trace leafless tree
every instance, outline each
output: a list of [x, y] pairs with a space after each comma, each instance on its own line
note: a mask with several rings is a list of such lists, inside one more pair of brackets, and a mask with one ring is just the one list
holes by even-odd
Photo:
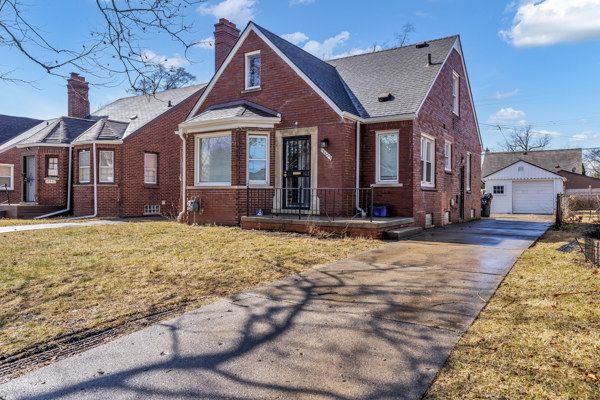
[[409, 22], [408, 22], [403, 25], [402, 30], [401, 32], [396, 34], [396, 46], [400, 47], [403, 46], [408, 43], [410, 39], [410, 35], [415, 32], [415, 28], [413, 24]]
[[536, 150], [542, 150], [547, 148], [551, 143], [551, 138], [549, 135], [540, 133], [533, 130], [532, 126], [530, 125], [521, 128], [513, 128], [509, 133], [505, 134], [502, 127], [498, 125], [498, 128], [504, 137], [505, 141], [502, 145], [503, 150], [513, 152], [526, 152]]
[[[46, 34], [32, 23], [26, 12], [27, 8], [20, 0], [0, 0], [0, 46], [20, 54], [49, 74], [65, 76], [73, 70], [91, 75], [101, 84], [113, 84], [124, 79], [134, 91], [143, 91], [148, 88], [157, 88], [161, 85], [148, 85], [149, 81], [158, 77], [164, 80], [164, 72], [181, 73], [177, 68], [171, 69], [164, 67], [165, 62], [157, 57], [145, 57], [147, 50], [142, 45], [163, 37], [169, 38], [180, 46], [183, 57], [188, 60], [188, 50], [198, 43], [194, 38], [192, 24], [187, 22], [186, 16], [193, 14], [188, 11], [204, 0], [95, 0], [95, 7], [101, 22], [99, 28], [90, 30], [79, 48], [65, 48], [56, 43], [51, 42]], [[15, 70], [0, 70], [0, 81], [23, 82], [23, 78], [14, 76]], [[156, 75], [163, 68], [163, 73]]]
[[586, 165], [586, 170], [590, 176], [591, 175], [600, 178], [600, 148], [590, 149], [590, 150], [586, 151], [584, 161]]
[[182, 67], [174, 68], [176, 67], [167, 68], [161, 65], [160, 67], [147, 78], [142, 79], [136, 87], [129, 90], [130, 92], [140, 94], [155, 93], [157, 92], [186, 86], [195, 81], [196, 77], [187, 71]]

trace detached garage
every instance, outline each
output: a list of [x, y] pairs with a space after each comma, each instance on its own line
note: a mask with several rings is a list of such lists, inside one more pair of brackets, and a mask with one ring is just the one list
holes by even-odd
[[565, 178], [557, 174], [527, 162], [520, 160], [483, 178], [485, 185], [485, 193], [493, 193], [491, 212], [495, 214], [551, 214], [555, 212], [556, 206], [556, 198], [558, 193], [563, 193]]

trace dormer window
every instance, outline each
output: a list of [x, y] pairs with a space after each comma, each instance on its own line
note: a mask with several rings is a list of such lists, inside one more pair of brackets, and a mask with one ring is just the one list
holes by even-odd
[[261, 58], [260, 51], [254, 51], [256, 52], [245, 53], [245, 90], [255, 89], [259, 89], [261, 85]]

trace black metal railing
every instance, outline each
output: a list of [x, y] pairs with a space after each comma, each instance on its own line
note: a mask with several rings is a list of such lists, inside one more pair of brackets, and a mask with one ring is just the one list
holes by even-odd
[[248, 187], [246, 195], [246, 216], [293, 216], [299, 219], [317, 216], [331, 220], [338, 218], [368, 218], [371, 222], [373, 218], [373, 188], [256, 188]]
[[3, 187], [4, 190], [6, 195], [6, 200], [8, 205], [11, 205], [10, 196], [10, 191], [8, 189], [8, 185], [6, 184], [4, 184]]

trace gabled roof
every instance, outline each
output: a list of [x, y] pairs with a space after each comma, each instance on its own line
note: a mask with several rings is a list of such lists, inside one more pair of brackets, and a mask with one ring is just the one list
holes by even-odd
[[564, 170], [581, 174], [582, 170], [582, 149], [561, 149], [557, 150], [548, 150], [524, 152], [485, 152], [482, 168], [482, 176], [486, 177], [520, 160], [524, 161], [554, 173]]
[[592, 189], [596, 189], [600, 188], [600, 179], [590, 176], [575, 173], [568, 171], [562, 170], [557, 172], [558, 174], [567, 179], [566, 189], [589, 189], [590, 186]]
[[254, 103], [244, 100], [212, 106], [192, 119], [188, 120], [188, 122], [193, 122], [210, 121], [231, 118], [262, 118], [279, 117], [278, 113]]
[[[336, 59], [328, 61], [338, 72], [364, 108], [369, 117], [379, 117], [393, 115], [416, 114], [428, 93], [452, 48], [458, 40], [458, 36], [451, 36], [445, 38], [428, 41], [427, 46], [419, 48], [415, 45], [411, 45], [380, 51]], [[378, 101], [378, 95], [382, 93], [391, 93], [393, 99], [383, 102]], [[428, 54], [431, 54], [432, 65], [428, 65]]]
[[187, 87], [168, 90], [151, 95], [142, 95], [122, 98], [111, 103], [103, 107], [92, 113], [92, 116], [98, 118], [105, 117], [113, 121], [117, 121], [127, 123], [128, 125], [121, 138], [125, 138], [140, 128], [170, 109], [204, 88], [207, 84], [199, 84]]
[[87, 119], [83, 119], [67, 117], [62, 117], [55, 119], [46, 121], [47, 124], [30, 136], [20, 141], [17, 145], [22, 146], [40, 144], [54, 144], [58, 145], [65, 144], [69, 144], [75, 139], [95, 124], [98, 121]]
[[0, 145], [7, 142], [11, 139], [28, 130], [32, 128], [42, 122], [42, 120], [35, 119], [23, 117], [4, 115], [0, 115]]
[[[482, 180], [485, 181], [489, 179], [516, 180], [541, 179], [560, 179], [564, 180], [566, 179], [557, 173], [526, 161], [522, 160], [518, 160], [489, 175], [482, 176]], [[521, 165], [525, 164], [531, 166], [532, 168], [526, 170], [522, 170], [511, 168], [520, 164]]]
[[74, 144], [97, 141], [121, 140], [123, 139], [124, 134], [128, 127], [128, 123], [110, 120], [106, 118], [102, 118], [74, 140], [73, 141]]

